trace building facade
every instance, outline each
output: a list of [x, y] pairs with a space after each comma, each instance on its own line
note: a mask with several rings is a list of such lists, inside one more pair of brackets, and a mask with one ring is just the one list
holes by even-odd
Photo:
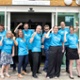
[[77, 33], [79, 37], [79, 42], [80, 40], [80, 0], [0, 0], [0, 23], [1, 23], [5, 25], [5, 29], [7, 30], [11, 30], [13, 31], [15, 27], [16, 27], [18, 23], [23, 22], [23, 23], [25, 22], [29, 22], [30, 24], [30, 28], [35, 28], [35, 25], [40, 24], [43, 26], [45, 24], [49, 24], [52, 28], [54, 25], [58, 25], [60, 28], [60, 22], [63, 21], [66, 23], [66, 27], [68, 27], [72, 25], [72, 26], [76, 27], [76, 23], [74, 22], [78, 21], [79, 23], [79, 31]]

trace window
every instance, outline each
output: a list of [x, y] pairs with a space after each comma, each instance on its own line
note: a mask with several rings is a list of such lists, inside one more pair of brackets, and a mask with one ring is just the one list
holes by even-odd
[[4, 24], [4, 12], [0, 12], [0, 24]]
[[60, 26], [60, 24], [63, 20], [65, 22], [66, 26], [74, 26], [74, 16], [70, 15], [71, 16], [67, 15], [59, 15], [58, 18], [58, 26]]

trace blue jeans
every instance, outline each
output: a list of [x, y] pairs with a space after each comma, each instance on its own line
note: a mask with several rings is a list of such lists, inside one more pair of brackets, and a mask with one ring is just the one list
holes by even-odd
[[21, 73], [21, 66], [23, 69], [23, 71], [26, 71], [27, 63], [28, 65], [28, 55], [23, 55], [25, 56], [18, 56], [18, 62], [19, 60], [18, 67], [18, 73]]
[[47, 71], [48, 65], [48, 61], [49, 49], [44, 49], [44, 51], [46, 58], [44, 66], [44, 69], [43, 70]]

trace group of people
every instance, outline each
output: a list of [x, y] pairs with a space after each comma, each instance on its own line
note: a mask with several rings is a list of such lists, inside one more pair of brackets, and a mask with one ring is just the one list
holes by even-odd
[[[35, 30], [29, 29], [28, 30], [29, 26], [28, 23], [25, 23], [24, 26], [22, 23], [19, 24], [13, 32], [17, 34], [15, 38], [14, 34], [10, 31], [6, 31], [5, 32], [4, 27], [1, 23], [0, 26], [0, 64], [2, 65], [1, 74], [1, 78], [4, 78], [4, 72], [7, 77], [11, 77], [10, 76], [8, 72], [10, 64], [12, 64], [14, 63], [12, 59], [13, 56], [15, 56], [15, 49], [14, 45], [17, 46], [18, 46], [18, 77], [21, 78], [23, 77], [22, 74], [26, 75], [26, 69], [28, 62], [30, 63], [31, 71], [32, 71], [32, 75], [34, 78], [38, 78], [37, 74], [41, 74], [41, 72], [39, 71], [41, 60], [41, 45], [44, 44], [44, 51], [46, 58], [43, 70], [44, 71], [48, 74], [46, 76], [47, 78], [60, 77], [61, 66], [62, 60], [64, 53], [66, 53], [66, 72], [68, 72], [71, 79], [74, 79], [72, 71], [73, 61], [76, 60], [77, 66], [78, 76], [80, 79], [80, 64], [78, 48], [78, 36], [74, 33], [78, 31], [78, 27], [77, 26], [75, 30], [74, 27], [66, 28], [64, 22], [61, 22], [61, 28], [59, 31], [58, 26], [55, 26], [50, 29], [50, 27], [49, 25], [45, 25], [44, 28], [44, 33], [42, 33], [42, 27], [41, 25], [37, 25]], [[18, 28], [23, 25], [24, 28], [23, 30]]]

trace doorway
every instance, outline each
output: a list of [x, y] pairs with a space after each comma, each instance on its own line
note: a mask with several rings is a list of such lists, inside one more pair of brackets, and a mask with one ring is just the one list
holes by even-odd
[[16, 12], [18, 13], [15, 12], [13, 13], [11, 13], [11, 29], [13, 32], [15, 28], [21, 21], [23, 24], [27, 22], [29, 25], [30, 30], [31, 29], [35, 29], [37, 25], [41, 25], [43, 30], [43, 26], [46, 24], [48, 24], [51, 28], [51, 13], [23, 13], [19, 12], [21, 13]]
[[[14, 30], [19, 23], [23, 23], [23, 24], [27, 22], [29, 25], [30, 30], [31, 29], [35, 29], [37, 25], [41, 25], [42, 27], [42, 31], [43, 29], [45, 24], [49, 25], [51, 28], [51, 13], [23, 13], [19, 12], [21, 13], [17, 12], [13, 12], [15, 13], [11, 13], [11, 29], [13, 33], [14, 31]], [[44, 63], [45, 57], [43, 49], [42, 52], [42, 63]], [[22, 25], [20, 28], [23, 29]], [[16, 52], [17, 52], [17, 51], [16, 50]]]

